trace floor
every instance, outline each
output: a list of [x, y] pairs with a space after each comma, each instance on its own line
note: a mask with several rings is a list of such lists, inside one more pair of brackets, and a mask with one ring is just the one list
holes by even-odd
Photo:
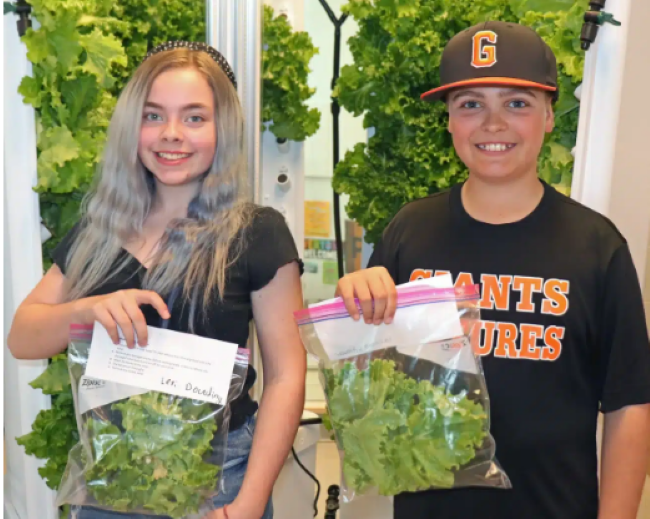
[[637, 519], [650, 519], [650, 477], [646, 478], [645, 490], [643, 495], [641, 504], [639, 512]]
[[[329, 440], [321, 440], [317, 446], [316, 461], [316, 475], [321, 484], [321, 492], [318, 504], [318, 518], [322, 519], [325, 515], [328, 486], [340, 483], [340, 466], [338, 453], [335, 443]], [[346, 505], [341, 499], [340, 510], [336, 519], [393, 519], [391, 498], [377, 496], [358, 499]]]

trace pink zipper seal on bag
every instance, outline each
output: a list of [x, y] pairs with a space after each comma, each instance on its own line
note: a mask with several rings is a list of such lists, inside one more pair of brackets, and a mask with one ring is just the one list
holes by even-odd
[[[455, 301], [469, 301], [480, 298], [480, 289], [479, 284], [467, 285], [454, 288], [445, 288], [417, 287], [398, 289], [397, 309], [418, 305], [439, 303]], [[294, 317], [299, 326], [310, 324], [323, 320], [348, 316], [348, 312], [342, 299], [338, 297], [334, 302], [327, 304], [294, 312]], [[357, 298], [355, 300], [357, 308], [361, 311], [361, 306]]]

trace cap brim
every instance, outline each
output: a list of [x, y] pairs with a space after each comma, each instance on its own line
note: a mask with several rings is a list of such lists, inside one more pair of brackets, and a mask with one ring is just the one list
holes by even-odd
[[510, 86], [526, 88], [536, 88], [551, 92], [557, 91], [557, 87], [546, 85], [540, 83], [512, 78], [500, 77], [487, 77], [485, 78], [476, 78], [468, 80], [456, 82], [439, 87], [426, 92], [420, 96], [421, 100], [428, 101], [436, 101], [442, 98], [449, 90], [467, 86]]

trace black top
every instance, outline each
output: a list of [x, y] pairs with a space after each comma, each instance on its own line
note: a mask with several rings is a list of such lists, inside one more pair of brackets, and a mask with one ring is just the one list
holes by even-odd
[[512, 481], [513, 490], [474, 488], [432, 491], [396, 496], [395, 519], [596, 519], [598, 508], [597, 452], [596, 432], [598, 411], [608, 413], [629, 405], [650, 403], [650, 349], [640, 286], [627, 243], [610, 220], [564, 196], [547, 185], [540, 205], [527, 217], [516, 223], [493, 225], [474, 220], [462, 207], [461, 186], [406, 205], [389, 225], [368, 266], [384, 265], [398, 284], [448, 270], [457, 284], [480, 283], [482, 290], [481, 310], [482, 326], [480, 348], [491, 405], [491, 431], [496, 442], [496, 457]]
[[[241, 347], [246, 347], [249, 335], [249, 327], [252, 316], [251, 293], [264, 287], [272, 280], [279, 268], [293, 261], [298, 261], [302, 273], [303, 267], [291, 234], [282, 215], [272, 208], [257, 208], [246, 235], [246, 245], [238, 260], [227, 271], [226, 289], [223, 302], [216, 297], [207, 310], [205, 320], [199, 311], [194, 324], [194, 334], [201, 336], [237, 344]], [[126, 268], [97, 287], [88, 296], [102, 295], [125, 289], [141, 289], [146, 268], [124, 249], [116, 260], [116, 265], [126, 257], [130, 260]], [[248, 394], [256, 379], [256, 371], [250, 366], [241, 396], [231, 404], [230, 430], [238, 428], [257, 410], [257, 404]], [[166, 301], [170, 307], [171, 318], [165, 327], [172, 330], [189, 333], [189, 305], [184, 305], [181, 297], [174, 302]], [[78, 223], [55, 249], [52, 255], [53, 260], [65, 274], [67, 254], [79, 227]], [[158, 327], [162, 325], [162, 319], [151, 305], [143, 305], [142, 310], [148, 325]]]

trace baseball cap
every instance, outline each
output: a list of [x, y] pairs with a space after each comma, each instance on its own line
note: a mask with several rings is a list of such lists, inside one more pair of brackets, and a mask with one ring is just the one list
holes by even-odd
[[556, 59], [551, 49], [533, 29], [514, 23], [495, 21], [489, 21], [478, 24], [455, 35], [444, 48], [440, 66], [440, 86], [421, 94], [421, 100], [434, 101], [444, 98], [450, 89], [471, 86], [507, 86], [537, 88], [552, 92], [554, 102], [558, 97]]

